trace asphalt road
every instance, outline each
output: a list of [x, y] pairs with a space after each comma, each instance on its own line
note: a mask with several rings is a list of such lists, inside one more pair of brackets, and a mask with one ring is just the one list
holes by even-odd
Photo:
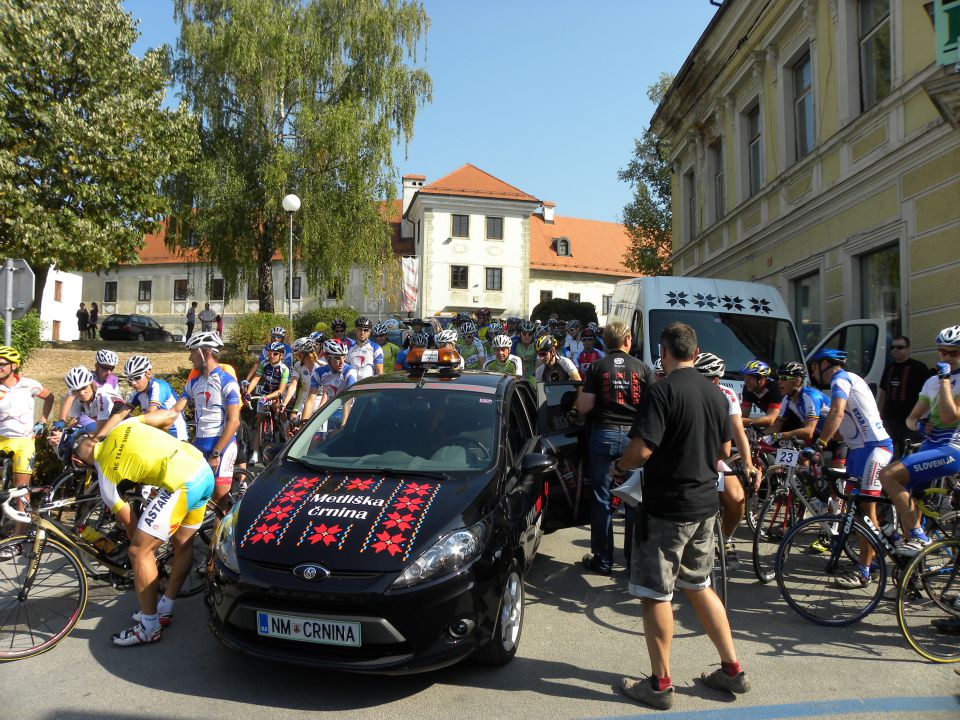
[[101, 587], [93, 590], [84, 618], [72, 635], [44, 656], [0, 666], [0, 718], [87, 719], [251, 718], [328, 717], [422, 720], [429, 718], [609, 718], [652, 713], [671, 718], [759, 720], [784, 717], [907, 718], [960, 718], [960, 677], [951, 665], [934, 665], [915, 655], [900, 637], [891, 603], [884, 602], [875, 614], [854, 627], [835, 629], [814, 626], [796, 616], [779, 598], [776, 586], [758, 586], [748, 568], [736, 572], [731, 585], [731, 619], [741, 661], [751, 678], [753, 691], [736, 698], [706, 688], [693, 679], [719, 662], [689, 607], [681, 599], [675, 606], [677, 619], [672, 671], [679, 696], [669, 714], [646, 709], [615, 693], [612, 688], [623, 675], [639, 676], [648, 669], [639, 604], [626, 593], [626, 573], [619, 569], [612, 578], [584, 575], [575, 564], [589, 544], [586, 529], [576, 528], [546, 536], [528, 579], [525, 622], [518, 656], [504, 668], [491, 669], [470, 662], [422, 676], [394, 677], [359, 676], [262, 663], [222, 649], [207, 631], [201, 597], [181, 600], [176, 607], [175, 621], [157, 645], [122, 649], [111, 646], [110, 634], [129, 625], [136, 597]]

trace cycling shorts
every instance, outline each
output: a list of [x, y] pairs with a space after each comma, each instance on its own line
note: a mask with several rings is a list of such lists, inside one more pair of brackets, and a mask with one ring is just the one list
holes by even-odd
[[248, 462], [250, 442], [250, 433], [248, 425], [244, 422], [241, 422], [238, 428], [236, 436], [237, 451], [235, 461], [237, 465], [244, 465]]
[[887, 440], [877, 443], [872, 443], [862, 448], [849, 449], [846, 464], [849, 477], [848, 489], [858, 477], [859, 478], [861, 494], [867, 496], [877, 497], [881, 496], [880, 471], [892, 461], [893, 453], [892, 441]]
[[8, 438], [0, 437], [0, 450], [6, 450], [14, 453], [12, 461], [12, 472], [20, 474], [33, 475], [35, 462], [35, 442], [33, 437], [18, 437]]
[[201, 526], [205, 514], [206, 506], [214, 487], [213, 472], [208, 466], [200, 470], [195, 477], [173, 492], [161, 489], [147, 506], [139, 519], [138, 529], [149, 535], [165, 542], [181, 528], [197, 529]]
[[924, 489], [938, 478], [960, 472], [960, 449], [950, 444], [936, 446], [925, 450], [921, 447], [919, 451], [901, 459], [903, 466], [908, 470], [909, 480], [905, 487], [911, 491]]
[[[236, 463], [237, 449], [236, 438], [232, 438], [228, 446], [222, 451], [219, 464], [215, 476], [217, 485], [231, 485], [234, 469]], [[219, 440], [219, 436], [204, 438], [195, 438], [192, 444], [204, 453], [204, 457], [208, 457]]]

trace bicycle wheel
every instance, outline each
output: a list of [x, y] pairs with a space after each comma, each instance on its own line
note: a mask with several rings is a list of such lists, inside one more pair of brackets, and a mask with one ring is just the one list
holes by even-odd
[[[49, 650], [69, 634], [82, 616], [87, 598], [87, 581], [80, 562], [72, 551], [57, 540], [47, 539], [41, 546], [39, 559], [34, 556], [30, 540], [23, 535], [0, 542], [0, 550], [11, 545], [20, 544], [24, 552], [0, 564], [0, 661], [8, 661], [31, 657]], [[32, 566], [37, 570], [28, 578]], [[30, 586], [24, 591], [25, 583]]]
[[901, 631], [910, 646], [920, 655], [935, 662], [946, 663], [960, 662], [960, 539], [954, 538], [934, 543], [925, 548], [912, 559], [906, 570], [898, 591], [897, 604], [897, 620]]
[[240, 500], [247, 489], [257, 477], [257, 474], [245, 468], [235, 468], [233, 475], [231, 488], [229, 494], [231, 499], [230, 508]]
[[[784, 599], [793, 610], [806, 619], [819, 625], [838, 626], [852, 624], [869, 614], [879, 603], [886, 583], [887, 567], [883, 551], [873, 536], [859, 523], [855, 521], [847, 538], [838, 537], [824, 530], [836, 521], [842, 529], [844, 518], [838, 515], [824, 515], [805, 519], [797, 523], [784, 537], [776, 556], [775, 573], [778, 586]], [[852, 546], [858, 547], [861, 538], [870, 544], [879, 560], [877, 569], [865, 587], [843, 588], [838, 582], [839, 577], [857, 569], [850, 557]], [[815, 541], [824, 542], [830, 549], [826, 552], [817, 552], [811, 547]], [[842, 538], [845, 542], [845, 548], [839, 545]]]
[[[209, 502], [202, 523], [193, 537], [192, 542], [193, 553], [191, 566], [178, 592], [176, 597], [187, 597], [195, 595], [202, 591], [206, 585], [206, 570], [210, 555], [210, 546], [216, 527], [224, 514], [214, 503]], [[158, 564], [161, 575], [161, 585], [164, 586], [172, 571], [175, 555], [171, 543], [164, 543], [157, 552]]]
[[774, 569], [777, 550], [784, 536], [797, 522], [802, 515], [802, 508], [791, 490], [781, 488], [777, 492], [767, 499], [758, 515], [757, 526], [754, 533], [752, 559], [755, 574], [760, 583], [767, 583], [774, 579]]

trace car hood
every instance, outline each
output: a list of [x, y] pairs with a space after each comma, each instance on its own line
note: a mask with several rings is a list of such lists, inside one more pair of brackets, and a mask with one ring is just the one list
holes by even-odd
[[242, 560], [291, 567], [303, 562], [318, 562], [332, 571], [376, 572], [399, 572], [446, 531], [476, 522], [485, 512], [493, 493], [488, 475], [481, 480], [444, 480], [419, 477], [408, 479], [401, 474], [386, 477], [361, 473], [306, 473], [300, 465], [285, 460], [265, 471], [247, 490], [238, 509], [236, 538], [238, 554]]

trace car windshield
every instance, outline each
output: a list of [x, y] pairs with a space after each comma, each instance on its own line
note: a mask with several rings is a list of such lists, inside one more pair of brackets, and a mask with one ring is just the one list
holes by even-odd
[[498, 424], [497, 401], [488, 394], [456, 390], [435, 385], [420, 387], [412, 386], [396, 389], [367, 389], [344, 393], [327, 403], [296, 438], [287, 454], [290, 459], [322, 468], [368, 471], [385, 470], [453, 473], [486, 469], [492, 465], [496, 456]]
[[657, 358], [660, 332], [671, 322], [683, 322], [694, 328], [701, 351], [712, 353], [722, 358], [726, 365], [725, 379], [740, 379], [739, 368], [751, 359], [760, 359], [775, 368], [786, 362], [804, 360], [791, 323], [784, 319], [729, 313], [679, 310], [655, 310], [650, 312], [650, 320], [648, 330], [652, 358]]

